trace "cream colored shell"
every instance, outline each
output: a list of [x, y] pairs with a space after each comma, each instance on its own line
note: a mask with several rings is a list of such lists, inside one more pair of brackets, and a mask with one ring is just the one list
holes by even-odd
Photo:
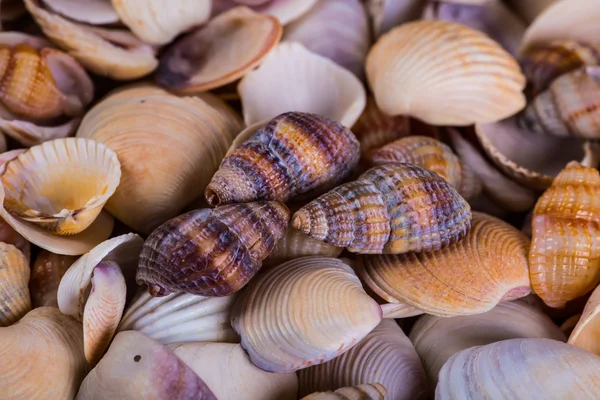
[[30, 269], [27, 260], [20, 250], [12, 245], [0, 242], [0, 327], [10, 326], [19, 320], [31, 310], [31, 305], [30, 294], [28, 286], [30, 274]]

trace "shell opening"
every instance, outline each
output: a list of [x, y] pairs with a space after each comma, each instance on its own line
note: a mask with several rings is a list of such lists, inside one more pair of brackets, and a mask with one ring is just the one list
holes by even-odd
[[205, 193], [205, 198], [209, 205], [213, 206], [217, 206], [221, 204], [221, 199], [220, 199], [218, 194], [213, 190], [209, 188], [206, 188]]
[[311, 232], [311, 219], [309, 214], [304, 211], [300, 210], [294, 214], [292, 221], [292, 226], [296, 229], [309, 236]]

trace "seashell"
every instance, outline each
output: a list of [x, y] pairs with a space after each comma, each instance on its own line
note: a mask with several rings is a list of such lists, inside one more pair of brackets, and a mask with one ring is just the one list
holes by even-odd
[[427, 315], [421, 316], [411, 330], [410, 338], [423, 363], [428, 378], [429, 386], [433, 388], [437, 385], [439, 371], [449, 358], [460, 351], [471, 347], [485, 345], [503, 340], [519, 338], [548, 338], [565, 342], [565, 335], [552, 321], [549, 317], [536, 307], [521, 300], [501, 303], [489, 311], [481, 314], [448, 318]]
[[236, 301], [231, 322], [234, 329], [241, 337], [241, 344], [256, 366], [266, 371], [281, 373], [290, 372], [326, 362], [346, 352], [368, 334], [381, 320], [381, 307], [365, 293], [358, 279], [350, 267], [338, 259], [321, 257], [303, 257], [269, 269], [252, 281]]
[[300, 195], [308, 195], [322, 192], [338, 184], [347, 178], [357, 164], [359, 157], [359, 144], [351, 131], [340, 124], [319, 115], [296, 112], [289, 112], [280, 115], [268, 122], [264, 128], [259, 129], [239, 147], [225, 158], [205, 190], [205, 196], [208, 203], [213, 206], [235, 202], [246, 202], [256, 200], [276, 200], [284, 202]]
[[[283, 29], [278, 20], [274, 17], [258, 14], [245, 7], [237, 7], [218, 16], [199, 29], [188, 34], [172, 45], [162, 57], [156, 75], [157, 82], [166, 87], [181, 93], [193, 94], [223, 86], [237, 80], [259, 65], [262, 60], [279, 42]], [[199, 47], [198, 43], [207, 44]]]
[[31, 270], [31, 279], [29, 283], [29, 287], [32, 303], [34, 308], [41, 307], [53, 307], [58, 308], [57, 295], [59, 285], [62, 277], [69, 268], [78, 258], [73, 256], [55, 254], [45, 250], [41, 250], [36, 259]]
[[102, 261], [94, 268], [91, 280], [91, 290], [85, 305], [82, 319], [84, 335], [84, 351], [86, 359], [92, 365], [96, 364], [102, 357], [114, 335], [124, 310], [126, 299], [126, 283], [120, 268], [116, 263], [109, 261]]
[[82, 118], [73, 118], [62, 124], [54, 126], [41, 126], [31, 122], [20, 120], [6, 120], [0, 118], [0, 131], [14, 139], [23, 145], [29, 147], [37, 145], [50, 140], [73, 136]]
[[598, 341], [600, 334], [600, 320], [597, 318], [600, 311], [600, 289], [597, 287], [593, 292], [586, 305], [581, 315], [575, 315], [567, 320], [563, 325], [570, 321], [574, 322], [575, 324], [569, 337], [568, 343], [572, 345], [586, 350], [595, 354], [600, 355], [600, 345]]
[[155, 49], [140, 40], [128, 31], [119, 29], [107, 29], [94, 27], [82, 24], [66, 19], [55, 13], [50, 12], [43, 7], [40, 0], [24, 0], [26, 7], [45, 35], [63, 49], [86, 68], [99, 75], [119, 80], [126, 80], [139, 78], [152, 72], [158, 66], [158, 61], [155, 56]]
[[388, 318], [392, 319], [401, 318], [406, 318], [423, 314], [421, 310], [404, 303], [386, 303], [381, 305], [383, 314], [383, 318]]
[[[561, 331], [566, 335], [569, 336], [571, 335], [574, 329], [581, 318], [583, 316], [580, 314], [576, 314], [566, 319], [560, 326]], [[577, 341], [575, 338], [575, 342], [568, 343], [574, 345], [577, 347], [582, 347], [575, 344]]]
[[19, 249], [23, 254], [26, 258], [28, 266], [30, 262], [31, 254], [30, 243], [26, 239], [13, 229], [10, 225], [0, 218], [0, 242], [13, 245]]
[[472, 228], [462, 240], [443, 249], [431, 252], [370, 256], [363, 257], [358, 273], [365, 284], [379, 296], [389, 302], [403, 302], [431, 315], [445, 316], [468, 315], [482, 313], [491, 309], [499, 302], [517, 299], [530, 293], [530, 287], [527, 257], [529, 246], [529, 240], [517, 229], [498, 219], [478, 212], [473, 212]]
[[240, 340], [230, 324], [231, 310], [235, 296], [216, 297], [212, 298], [192, 295], [185, 293], [173, 293], [163, 297], [153, 297], [144, 290], [131, 304], [122, 318], [118, 331], [135, 330], [141, 332], [163, 344], [195, 342], [225, 342], [234, 343]]
[[366, 61], [366, 71], [369, 83], [378, 105], [383, 112], [392, 115], [403, 114], [418, 118], [431, 125], [466, 125], [496, 121], [514, 115], [526, 105], [522, 91], [525, 85], [525, 78], [521, 73], [517, 62], [498, 44], [482, 33], [460, 24], [444, 21], [419, 21], [401, 25], [380, 38], [370, 51]]
[[121, 0], [112, 0], [112, 4], [121, 21], [139, 38], [144, 42], [153, 45], [163, 45], [169, 43], [178, 35], [195, 26], [201, 25], [210, 18], [211, 10], [211, 1], [192, 2], [185, 0], [148, 0], [133, 2]]
[[250, 8], [255, 12], [275, 17], [284, 25], [296, 20], [308, 12], [317, 2], [317, 0], [213, 0], [213, 16], [236, 6], [242, 4]]
[[382, 385], [378, 383], [373, 384], [368, 384], [351, 387], [340, 388], [334, 392], [318, 392], [304, 397], [300, 400], [383, 400], [387, 392], [386, 388]]
[[379, 325], [352, 349], [328, 362], [298, 371], [300, 396], [304, 396], [312, 392], [332, 390], [345, 386], [356, 386], [371, 382], [378, 382], [387, 389], [387, 399], [400, 400], [423, 400], [427, 398], [427, 389], [425, 375], [421, 362], [412, 344], [394, 320], [382, 320]]
[[186, 343], [169, 346], [178, 357], [199, 376], [203, 379], [214, 392], [218, 400], [264, 400], [297, 399], [298, 381], [295, 373], [278, 374], [266, 372], [254, 366], [240, 344], [216, 343]]
[[548, 7], [557, 2], [557, 0], [530, 0], [526, 1], [518, 0], [507, 0], [506, 2], [512, 10], [516, 12], [518, 16], [528, 24], [531, 24], [539, 14], [543, 12]]
[[60, 235], [70, 235], [82, 232], [94, 222], [107, 200], [114, 192], [120, 181], [121, 171], [120, 164], [115, 153], [105, 145], [92, 140], [72, 138], [65, 138], [46, 142], [30, 149], [8, 163], [5, 171], [0, 178], [6, 194], [4, 206], [8, 211], [23, 221], [27, 221], [48, 231]]
[[143, 241], [141, 237], [133, 233], [129, 233], [109, 239], [95, 247], [72, 264], [63, 277], [58, 288], [57, 299], [59, 308], [64, 313], [82, 321], [87, 292], [90, 286], [94, 269], [103, 262], [115, 262], [120, 268], [127, 283], [132, 282], [134, 277]]
[[30, 275], [30, 271], [28, 263], [24, 255], [15, 246], [0, 242], [0, 327], [5, 327], [14, 324], [27, 314], [31, 309], [31, 303], [28, 283]]
[[386, 33], [393, 28], [407, 22], [419, 19], [423, 11], [427, 4], [427, 0], [366, 0], [365, 4], [370, 15], [374, 37], [376, 38]]
[[343, 246], [352, 252], [368, 254], [388, 253], [393, 254], [416, 251], [434, 251], [456, 242], [466, 234], [470, 227], [471, 212], [468, 203], [440, 176], [419, 166], [407, 164], [387, 164], [372, 168], [363, 174], [355, 181], [341, 185], [309, 203], [294, 214], [292, 220], [293, 227], [314, 238], [336, 246]]
[[3, 361], [0, 365], [0, 386], [3, 390], [2, 398], [9, 400], [50, 400], [73, 399], [83, 379], [90, 368], [84, 357], [81, 324], [70, 317], [63, 314], [56, 308], [44, 307], [32, 310], [17, 324], [0, 329], [0, 353], [3, 357]]
[[255, 202], [243, 204], [235, 204], [218, 207], [214, 209], [201, 209], [189, 212], [168, 221], [155, 230], [144, 243], [136, 278], [138, 284], [147, 286], [150, 294], [154, 297], [162, 297], [174, 292], [182, 292], [209, 297], [229, 295], [241, 289], [259, 270], [262, 262], [282, 236], [288, 223], [290, 214], [286, 206], [278, 202]]
[[312, 52], [328, 58], [352, 72], [361, 80], [364, 76], [364, 64], [371, 40], [371, 36], [368, 17], [365, 7], [359, 0], [331, 0], [318, 2], [311, 10], [298, 20], [286, 26], [284, 40], [299, 42]]
[[444, 400], [449, 399], [499, 398], [524, 399], [564, 399], [569, 397], [579, 399], [595, 399], [597, 392], [600, 373], [600, 357], [564, 343], [548, 339], [529, 338], [507, 340], [484, 346], [473, 347], [462, 351], [451, 358], [440, 371], [439, 383], [436, 389], [436, 399]]
[[174, 399], [192, 399], [213, 400], [217, 399], [205, 382], [171, 351], [156, 341], [139, 332], [134, 331], [120, 332], [115, 338], [107, 353], [84, 380], [77, 395], [78, 400], [96, 400], [111, 398], [126, 400], [143, 399], [169, 400]]
[[266, 57], [259, 68], [247, 74], [240, 82], [238, 90], [241, 99], [245, 124], [249, 126], [257, 122], [274, 118], [282, 113], [293, 111], [317, 114], [339, 122], [343, 125], [349, 127], [355, 123], [364, 109], [366, 101], [365, 89], [359, 79], [350, 72], [328, 59], [306, 49], [302, 44], [294, 42], [286, 42], [280, 44]]
[[600, 233], [600, 175], [596, 169], [583, 166], [576, 162], [571, 162], [554, 180], [551, 187], [539, 198], [533, 213], [532, 226], [532, 243], [529, 255], [530, 275], [533, 290], [549, 307], [562, 308], [566, 302], [583, 295], [595, 288], [600, 281], [600, 246], [595, 239]]
[[67, 18], [75, 21], [97, 25], [119, 23], [119, 16], [110, 0], [87, 0], [83, 1], [65, 0], [42, 0], [47, 7], [53, 11]]
[[[177, 97], [157, 87], [146, 85], [128, 87], [115, 91], [88, 112], [76, 135], [100, 141], [116, 152], [122, 165], [123, 174], [120, 185], [107, 204], [107, 209], [121, 221], [139, 232], [148, 233], [167, 220], [176, 216], [185, 205], [201, 195], [234, 137], [242, 128], [241, 122], [234, 112], [223, 102], [209, 94], [190, 97]], [[156, 168], [156, 159], [161, 159], [161, 168]], [[140, 114], [144, 119], [144, 126], [139, 125]]]

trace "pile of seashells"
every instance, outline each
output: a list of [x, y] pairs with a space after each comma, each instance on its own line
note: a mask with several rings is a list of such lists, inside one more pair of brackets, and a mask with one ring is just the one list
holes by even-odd
[[231, 400], [600, 399], [600, 74], [600, 0], [2, 0], [0, 12], [0, 398], [36, 400], [90, 399]]

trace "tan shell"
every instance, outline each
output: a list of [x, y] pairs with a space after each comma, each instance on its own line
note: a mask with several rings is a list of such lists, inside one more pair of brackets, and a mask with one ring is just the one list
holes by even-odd
[[[570, 336], [581, 318], [583, 314], [575, 314], [565, 320], [560, 326], [561, 331], [570, 338]], [[576, 345], [576, 347], [581, 347], [574, 344], [580, 341], [576, 338], [574, 338], [572, 345]], [[581, 330], [585, 332], [586, 328], [585, 327]], [[582, 337], [589, 336], [586, 334], [582, 335]], [[586, 340], [583, 338], [582, 342]], [[590, 351], [593, 352], [595, 351]]]
[[274, 400], [297, 399], [298, 381], [295, 373], [280, 374], [263, 371], [252, 363], [240, 344], [216, 343], [187, 343], [172, 345], [168, 347], [199, 376], [203, 379], [214, 392], [219, 400]]
[[575, 315], [576, 321], [575, 319], [576, 324], [569, 337], [568, 343], [572, 345], [586, 350], [595, 354], [600, 355], [600, 321], [599, 317], [600, 307], [600, 288], [597, 287], [592, 294], [587, 303], [581, 315]]
[[0, 242], [0, 327], [8, 326], [15, 323], [28, 313], [32, 309], [28, 284], [30, 275], [30, 271], [28, 263], [21, 251], [12, 245]]
[[380, 305], [382, 309], [383, 314], [383, 318], [397, 319], [398, 318], [406, 318], [423, 314], [423, 311], [404, 303], [386, 303]]
[[350, 267], [338, 259], [315, 257], [303, 257], [269, 269], [250, 282], [246, 290], [239, 296], [233, 309], [232, 326], [240, 334], [242, 347], [248, 352], [253, 363], [263, 370], [274, 372], [290, 372], [325, 362], [346, 352], [371, 331], [381, 320], [381, 307], [365, 293], [358, 279]]
[[[112, 93], [88, 112], [76, 135], [89, 138], [102, 142], [115, 151], [122, 165], [123, 174], [120, 185], [107, 204], [107, 209], [121, 221], [135, 230], [147, 234], [167, 220], [177, 215], [184, 206], [201, 195], [235, 136], [242, 128], [241, 122], [237, 116], [224, 102], [209, 94], [179, 97], [151, 85], [139, 85], [122, 88]], [[145, 119], [143, 124], [139, 123], [140, 114]], [[160, 169], [155, 163], [161, 159]]]
[[18, 324], [0, 329], [0, 352], [3, 356], [3, 361], [0, 365], [0, 385], [3, 391], [2, 397], [8, 400], [53, 400], [74, 399], [80, 384], [90, 368], [84, 357], [81, 324], [70, 317], [63, 314], [56, 308], [42, 307], [30, 311]]
[[62, 124], [54, 126], [41, 126], [31, 122], [20, 120], [10, 120], [0, 119], [0, 130], [23, 145], [26, 146], [34, 146], [50, 140], [72, 136], [81, 122], [81, 118], [73, 118]]
[[462, 25], [450, 22], [430, 20], [408, 23], [396, 28], [380, 38], [370, 50], [366, 63], [367, 78], [378, 105], [383, 112], [392, 115], [409, 115], [434, 125], [469, 125], [475, 123], [493, 122], [515, 114], [525, 106], [525, 98], [522, 92], [526, 82], [516, 61], [494, 41], [482, 33]]
[[508, 0], [506, 1], [509, 5], [527, 24], [531, 24], [540, 13], [550, 6], [559, 0], [529, 0], [525, 1], [521, 0]]
[[45, 250], [41, 250], [36, 259], [31, 270], [31, 279], [29, 285], [33, 307], [53, 307], [58, 308], [57, 293], [61, 279], [70, 266], [78, 259], [74, 256], [61, 255], [55, 254]]
[[375, 384], [365, 384], [352, 387], [346, 387], [338, 389], [333, 392], [317, 392], [302, 398], [301, 400], [383, 400], [387, 392], [386, 388], [382, 385], [377, 383]]
[[532, 287], [536, 294], [550, 307], [559, 308], [563, 307], [567, 301], [572, 300], [587, 293], [596, 287], [600, 281], [600, 245], [596, 239], [600, 234], [600, 175], [597, 169], [582, 166], [576, 162], [571, 162], [554, 180], [551, 187], [539, 198], [534, 210], [532, 222], [532, 242], [529, 256], [530, 274]]
[[373, 33], [375, 38], [387, 32], [391, 29], [404, 23], [415, 20], [420, 18], [427, 4], [427, 0], [365, 0], [366, 6], [371, 18]]
[[[166, 87], [181, 93], [193, 94], [223, 86], [237, 80], [259, 65], [262, 60], [279, 42], [283, 29], [278, 20], [274, 17], [258, 14], [245, 7], [238, 7], [217, 16], [202, 27], [188, 34], [169, 47], [162, 57], [156, 75], [157, 82]], [[206, 44], [199, 47], [198, 43]]]
[[423, 400], [427, 398], [427, 389], [425, 375], [421, 362], [412, 344], [395, 321], [387, 319], [382, 321], [379, 325], [352, 349], [338, 357], [323, 364], [304, 369], [298, 372], [300, 391], [300, 397], [316, 391], [334, 390], [340, 387], [361, 385], [370, 382], [380, 382], [387, 390], [387, 399], [394, 400]]
[[517, 229], [500, 220], [482, 213], [474, 212], [471, 231], [462, 240], [443, 249], [431, 252], [390, 255], [363, 256], [358, 274], [368, 287], [388, 302], [400, 302], [409, 304], [429, 314], [447, 316], [478, 314], [490, 310], [499, 302], [520, 298], [530, 293], [530, 286], [527, 255], [530, 241]]

